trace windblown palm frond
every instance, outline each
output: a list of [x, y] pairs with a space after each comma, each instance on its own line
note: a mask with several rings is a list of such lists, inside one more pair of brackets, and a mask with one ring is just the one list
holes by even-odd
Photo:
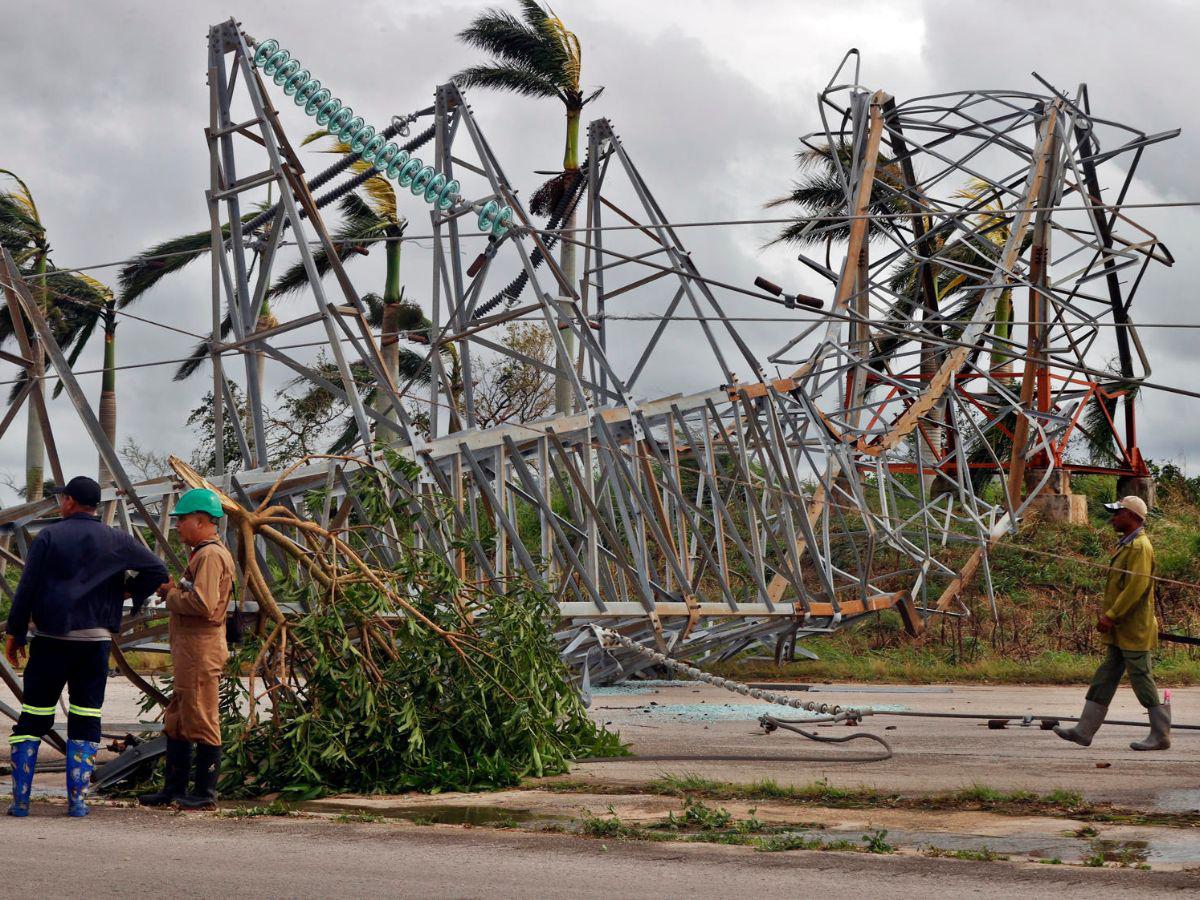
[[30, 189], [19, 176], [7, 169], [0, 169], [0, 175], [6, 176], [17, 184], [14, 190], [0, 191], [0, 247], [9, 250], [19, 268], [38, 253], [45, 255], [50, 250], [46, 244], [46, 234]]
[[[338, 202], [343, 219], [332, 235], [338, 259], [343, 261], [353, 254], [368, 249], [372, 240], [388, 235], [388, 227], [394, 227], [391, 222], [381, 216], [357, 194], [349, 193]], [[267, 298], [278, 298], [292, 294], [309, 284], [309, 277], [303, 261], [297, 261], [280, 275], [268, 291]], [[325, 249], [313, 254], [315, 267], [322, 278], [332, 269], [332, 261]]]
[[519, 95], [531, 97], [557, 97], [566, 101], [556, 84], [538, 73], [523, 67], [514, 65], [477, 65], [466, 68], [455, 75], [454, 80], [464, 88], [481, 87], [512, 92]]
[[571, 110], [579, 110], [586, 102], [581, 92], [582, 51], [579, 39], [557, 16], [534, 0], [520, 0], [521, 20], [506, 11], [493, 9], [485, 11], [457, 36], [465, 43], [491, 54], [494, 58], [488, 63], [467, 68], [455, 75], [454, 80], [463, 87], [487, 87], [535, 97], [557, 97]]
[[[68, 351], [67, 362], [73, 368], [100, 323], [111, 313], [115, 299], [112, 291], [104, 284], [86, 274], [51, 271], [47, 277], [47, 288], [51, 300], [50, 319], [60, 346]], [[60, 380], [55, 386], [52, 396], [59, 397], [65, 387]]]
[[[1084, 410], [1079, 427], [1090, 461], [1098, 465], [1111, 465], [1121, 462], [1114, 434], [1114, 426], [1120, 397], [1103, 397], [1097, 396], [1090, 401]], [[1114, 392], [1124, 392], [1135, 399], [1141, 386], [1136, 383], [1121, 381], [1118, 373], [1113, 372], [1113, 380], [1104, 384], [1105, 391]]]
[[[766, 208], [799, 207], [799, 214], [795, 221], [785, 226], [771, 244], [784, 243], [809, 246], [828, 241], [844, 241], [850, 236], [850, 204], [841, 175], [853, 164], [853, 147], [844, 140], [834, 147], [828, 146], [801, 149], [796, 155], [797, 167], [802, 177], [794, 183], [792, 191], [787, 195], [767, 202]], [[881, 216], [910, 211], [910, 205], [901, 194], [905, 185], [899, 164], [880, 153], [868, 208], [870, 213]], [[873, 239], [896, 226], [885, 217], [879, 224], [872, 220], [867, 237]]]
[[219, 338], [215, 339], [211, 332], [208, 338], [195, 345], [188, 358], [179, 367], [173, 377], [174, 381], [184, 381], [190, 377], [209, 359], [212, 346], [215, 341], [226, 339], [233, 330], [233, 322], [227, 309], [220, 325]]
[[[361, 185], [377, 215], [397, 225], [406, 224], [406, 220], [398, 214], [397, 195], [391, 181], [380, 172]], [[353, 153], [352, 147], [336, 139], [332, 147], [319, 152], [348, 156]], [[350, 164], [350, 170], [359, 174], [375, 169], [374, 165], [359, 158]], [[307, 145], [323, 139], [332, 139], [332, 135], [325, 131], [317, 131], [307, 136], [301, 145]]]
[[[118, 304], [122, 309], [139, 298], [154, 286], [165, 276], [181, 270], [193, 262], [211, 251], [211, 235], [208, 229], [164, 241], [149, 248], [133, 261], [121, 269], [118, 279], [120, 295]], [[260, 213], [257, 209], [242, 216], [242, 222], [250, 221]], [[230, 231], [228, 224], [222, 227], [222, 238], [228, 239]]]

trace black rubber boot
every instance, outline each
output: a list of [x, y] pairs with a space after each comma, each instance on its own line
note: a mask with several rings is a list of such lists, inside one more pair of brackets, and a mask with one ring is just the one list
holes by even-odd
[[220, 769], [220, 757], [221, 747], [197, 743], [195, 756], [194, 791], [176, 801], [180, 809], [197, 810], [210, 810], [217, 808], [217, 785]]
[[138, 796], [138, 802], [142, 805], [156, 807], [170, 805], [187, 795], [192, 758], [192, 746], [190, 742], [168, 738], [167, 746], [163, 790]]

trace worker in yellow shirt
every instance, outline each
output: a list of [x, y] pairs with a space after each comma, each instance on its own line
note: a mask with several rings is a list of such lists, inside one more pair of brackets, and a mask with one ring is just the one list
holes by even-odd
[[1055, 733], [1063, 739], [1088, 747], [1103, 721], [1123, 674], [1127, 673], [1136, 697], [1149, 713], [1151, 731], [1147, 739], [1130, 743], [1133, 750], [1164, 750], [1170, 747], [1171, 714], [1169, 705], [1161, 703], [1152, 672], [1152, 650], [1157, 646], [1158, 628], [1154, 608], [1154, 550], [1143, 528], [1148, 511], [1145, 501], [1135, 496], [1127, 496], [1115, 503], [1105, 504], [1112, 516], [1111, 525], [1121, 536], [1111, 563], [1104, 593], [1102, 613], [1097, 624], [1102, 642], [1108, 645], [1107, 655], [1096, 671], [1087, 694], [1083, 713], [1074, 728], [1054, 727]]

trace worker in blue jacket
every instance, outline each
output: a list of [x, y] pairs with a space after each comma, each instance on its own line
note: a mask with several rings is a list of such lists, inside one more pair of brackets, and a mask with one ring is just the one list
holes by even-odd
[[135, 614], [149, 595], [169, 579], [165, 564], [132, 536], [103, 524], [95, 513], [101, 497], [98, 482], [80, 475], [58, 490], [62, 520], [43, 528], [30, 545], [7, 622], [5, 653], [10, 664], [17, 667], [28, 657], [23, 679], [22, 712], [10, 738], [12, 762], [13, 799], [7, 814], [20, 817], [28, 815], [31, 787], [41, 738], [53, 728], [56, 705], [65, 686], [69, 691], [67, 775], [68, 812], [72, 817], [87, 816], [86, 799], [101, 733], [101, 709], [105, 693], [112, 636], [120, 630], [124, 597], [131, 596]]

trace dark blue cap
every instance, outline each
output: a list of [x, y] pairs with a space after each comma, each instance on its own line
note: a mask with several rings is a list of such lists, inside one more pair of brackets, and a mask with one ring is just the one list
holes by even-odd
[[69, 496], [83, 506], [93, 508], [99, 505], [101, 498], [101, 489], [99, 484], [94, 480], [86, 476], [76, 476], [69, 481], [65, 487], [57, 487], [50, 490], [49, 494]]

